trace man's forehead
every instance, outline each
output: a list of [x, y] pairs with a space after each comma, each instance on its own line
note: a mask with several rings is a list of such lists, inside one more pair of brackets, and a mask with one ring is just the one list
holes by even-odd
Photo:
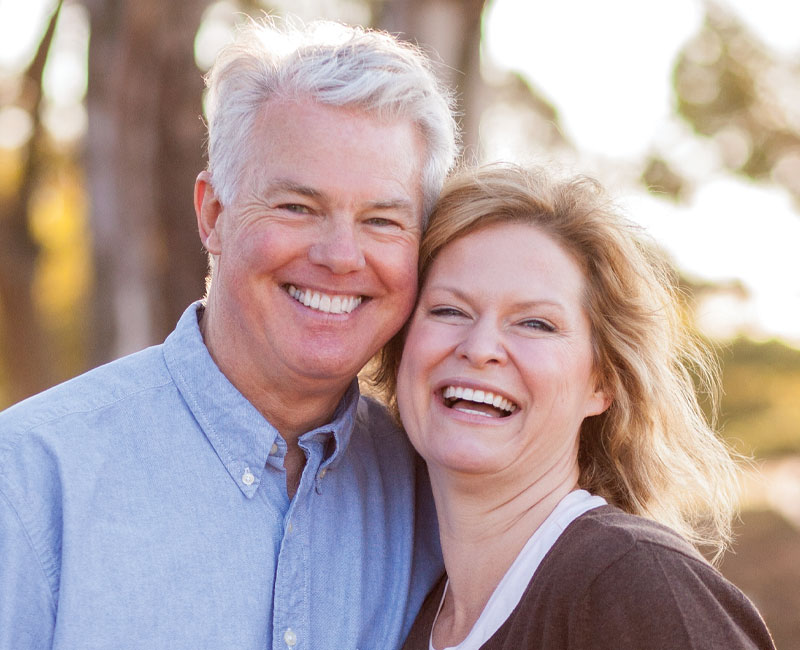
[[250, 181], [250, 190], [260, 194], [267, 192], [287, 192], [317, 200], [349, 198], [371, 203], [375, 209], [394, 210], [412, 209], [417, 214], [421, 209], [426, 148], [424, 139], [409, 119], [384, 120], [358, 106], [342, 107], [321, 104], [311, 99], [302, 97], [298, 99], [273, 99], [265, 104], [250, 138], [251, 151], [245, 172]]

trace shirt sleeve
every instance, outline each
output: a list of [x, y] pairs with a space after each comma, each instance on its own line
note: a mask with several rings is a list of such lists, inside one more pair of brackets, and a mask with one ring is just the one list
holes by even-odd
[[705, 650], [712, 648], [731, 650], [774, 650], [774, 645], [762, 618], [747, 597], [713, 568], [703, 561], [654, 544], [640, 543], [600, 574], [583, 599], [581, 617], [584, 640], [582, 647], [594, 649], [638, 650], [645, 647], [651, 650]]
[[55, 618], [54, 600], [42, 565], [30, 543], [30, 539], [22, 524], [16, 511], [2, 492], [0, 492], [0, 650], [39, 650], [51, 648]]

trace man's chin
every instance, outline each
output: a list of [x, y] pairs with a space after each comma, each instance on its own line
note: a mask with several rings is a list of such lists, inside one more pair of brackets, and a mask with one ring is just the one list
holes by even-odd
[[355, 358], [351, 355], [338, 355], [334, 354], [326, 355], [317, 354], [299, 358], [295, 361], [295, 368], [298, 374], [313, 380], [349, 383], [362, 369], [373, 356]]

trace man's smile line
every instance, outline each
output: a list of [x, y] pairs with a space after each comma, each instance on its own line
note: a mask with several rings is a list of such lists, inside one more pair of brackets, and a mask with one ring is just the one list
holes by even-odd
[[312, 309], [326, 313], [350, 313], [361, 304], [363, 297], [350, 295], [334, 295], [308, 289], [297, 288], [293, 285], [285, 285], [287, 293], [300, 303]]

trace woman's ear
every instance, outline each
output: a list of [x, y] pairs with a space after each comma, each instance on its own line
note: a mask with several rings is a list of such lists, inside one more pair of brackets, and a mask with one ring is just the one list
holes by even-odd
[[196, 178], [194, 190], [194, 204], [201, 242], [208, 252], [213, 255], [219, 255], [221, 251], [221, 242], [219, 234], [219, 218], [223, 210], [223, 206], [217, 197], [211, 181], [210, 171], [202, 171]]
[[605, 388], [602, 381], [598, 377], [593, 391], [590, 395], [587, 404], [587, 409], [585, 417], [598, 415], [604, 412], [609, 408], [613, 401], [613, 394]]

